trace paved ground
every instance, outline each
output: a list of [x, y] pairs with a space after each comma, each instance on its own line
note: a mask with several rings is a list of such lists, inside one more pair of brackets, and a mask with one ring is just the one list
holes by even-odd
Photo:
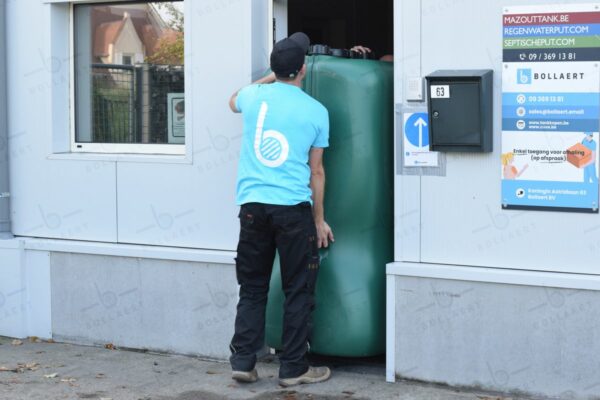
[[472, 393], [408, 382], [389, 384], [384, 381], [384, 366], [374, 362], [358, 365], [342, 364], [338, 361], [330, 361], [334, 375], [330, 381], [319, 384], [296, 387], [291, 390], [279, 387], [277, 381], [277, 362], [269, 359], [260, 363], [258, 370], [261, 378], [258, 383], [242, 385], [231, 380], [229, 366], [225, 363], [200, 360], [193, 357], [147, 353], [54, 343], [33, 342], [25, 339], [21, 344], [13, 344], [13, 339], [0, 337], [0, 400], [110, 399], [115, 400], [219, 400], [223, 399], [286, 400], [307, 400], [412, 399], [435, 400], [439, 399], [462, 400], [504, 400], [504, 397]]

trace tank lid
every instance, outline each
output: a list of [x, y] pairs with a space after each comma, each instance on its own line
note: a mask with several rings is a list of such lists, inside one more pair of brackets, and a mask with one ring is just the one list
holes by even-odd
[[345, 49], [330, 49], [330, 55], [335, 57], [350, 58], [350, 51]]
[[309, 48], [308, 54], [311, 55], [330, 55], [330, 50], [329, 46], [321, 44], [314, 44], [316, 45], [311, 45]]
[[342, 58], [361, 59], [373, 59], [373, 53], [364, 53], [349, 50], [345, 49], [332, 48], [327, 45], [321, 44], [310, 45], [308, 53], [310, 55], [325, 55]]

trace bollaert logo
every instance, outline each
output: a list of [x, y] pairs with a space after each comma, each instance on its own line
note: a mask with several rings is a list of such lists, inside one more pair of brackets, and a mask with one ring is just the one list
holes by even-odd
[[531, 84], [532, 80], [532, 70], [528, 68], [526, 69], [517, 69], [517, 83], [520, 84]]
[[261, 105], [257, 122], [255, 139], [254, 144], [254, 148], [257, 159], [264, 165], [271, 168], [275, 168], [280, 166], [287, 160], [289, 153], [289, 144], [286, 138], [281, 132], [273, 130], [268, 130], [263, 133], [264, 124], [268, 109], [268, 104], [264, 101]]

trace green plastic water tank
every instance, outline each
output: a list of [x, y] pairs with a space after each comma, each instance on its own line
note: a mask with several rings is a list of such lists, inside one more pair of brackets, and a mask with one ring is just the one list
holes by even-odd
[[[385, 265], [393, 260], [393, 67], [391, 63], [369, 60], [356, 60], [326, 56], [308, 56], [307, 61], [307, 76], [304, 82], [304, 90], [319, 101], [328, 109], [330, 118], [330, 147], [325, 151], [324, 162], [326, 173], [325, 218], [334, 231], [336, 242], [320, 252], [322, 260], [316, 288], [316, 308], [313, 314], [313, 331], [310, 348], [312, 353], [337, 356], [360, 357], [381, 354], [385, 352]], [[281, 286], [281, 279], [278, 260], [273, 270], [267, 310], [266, 335], [267, 345], [277, 349], [281, 348], [284, 295]]]

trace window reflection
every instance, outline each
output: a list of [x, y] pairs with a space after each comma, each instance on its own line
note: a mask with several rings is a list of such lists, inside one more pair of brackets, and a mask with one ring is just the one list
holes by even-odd
[[185, 143], [184, 126], [184, 115], [181, 111], [184, 98], [184, 18], [182, 1], [115, 4], [109, 5], [75, 5], [76, 125], [76, 141], [83, 143], [142, 143], [181, 144]]

